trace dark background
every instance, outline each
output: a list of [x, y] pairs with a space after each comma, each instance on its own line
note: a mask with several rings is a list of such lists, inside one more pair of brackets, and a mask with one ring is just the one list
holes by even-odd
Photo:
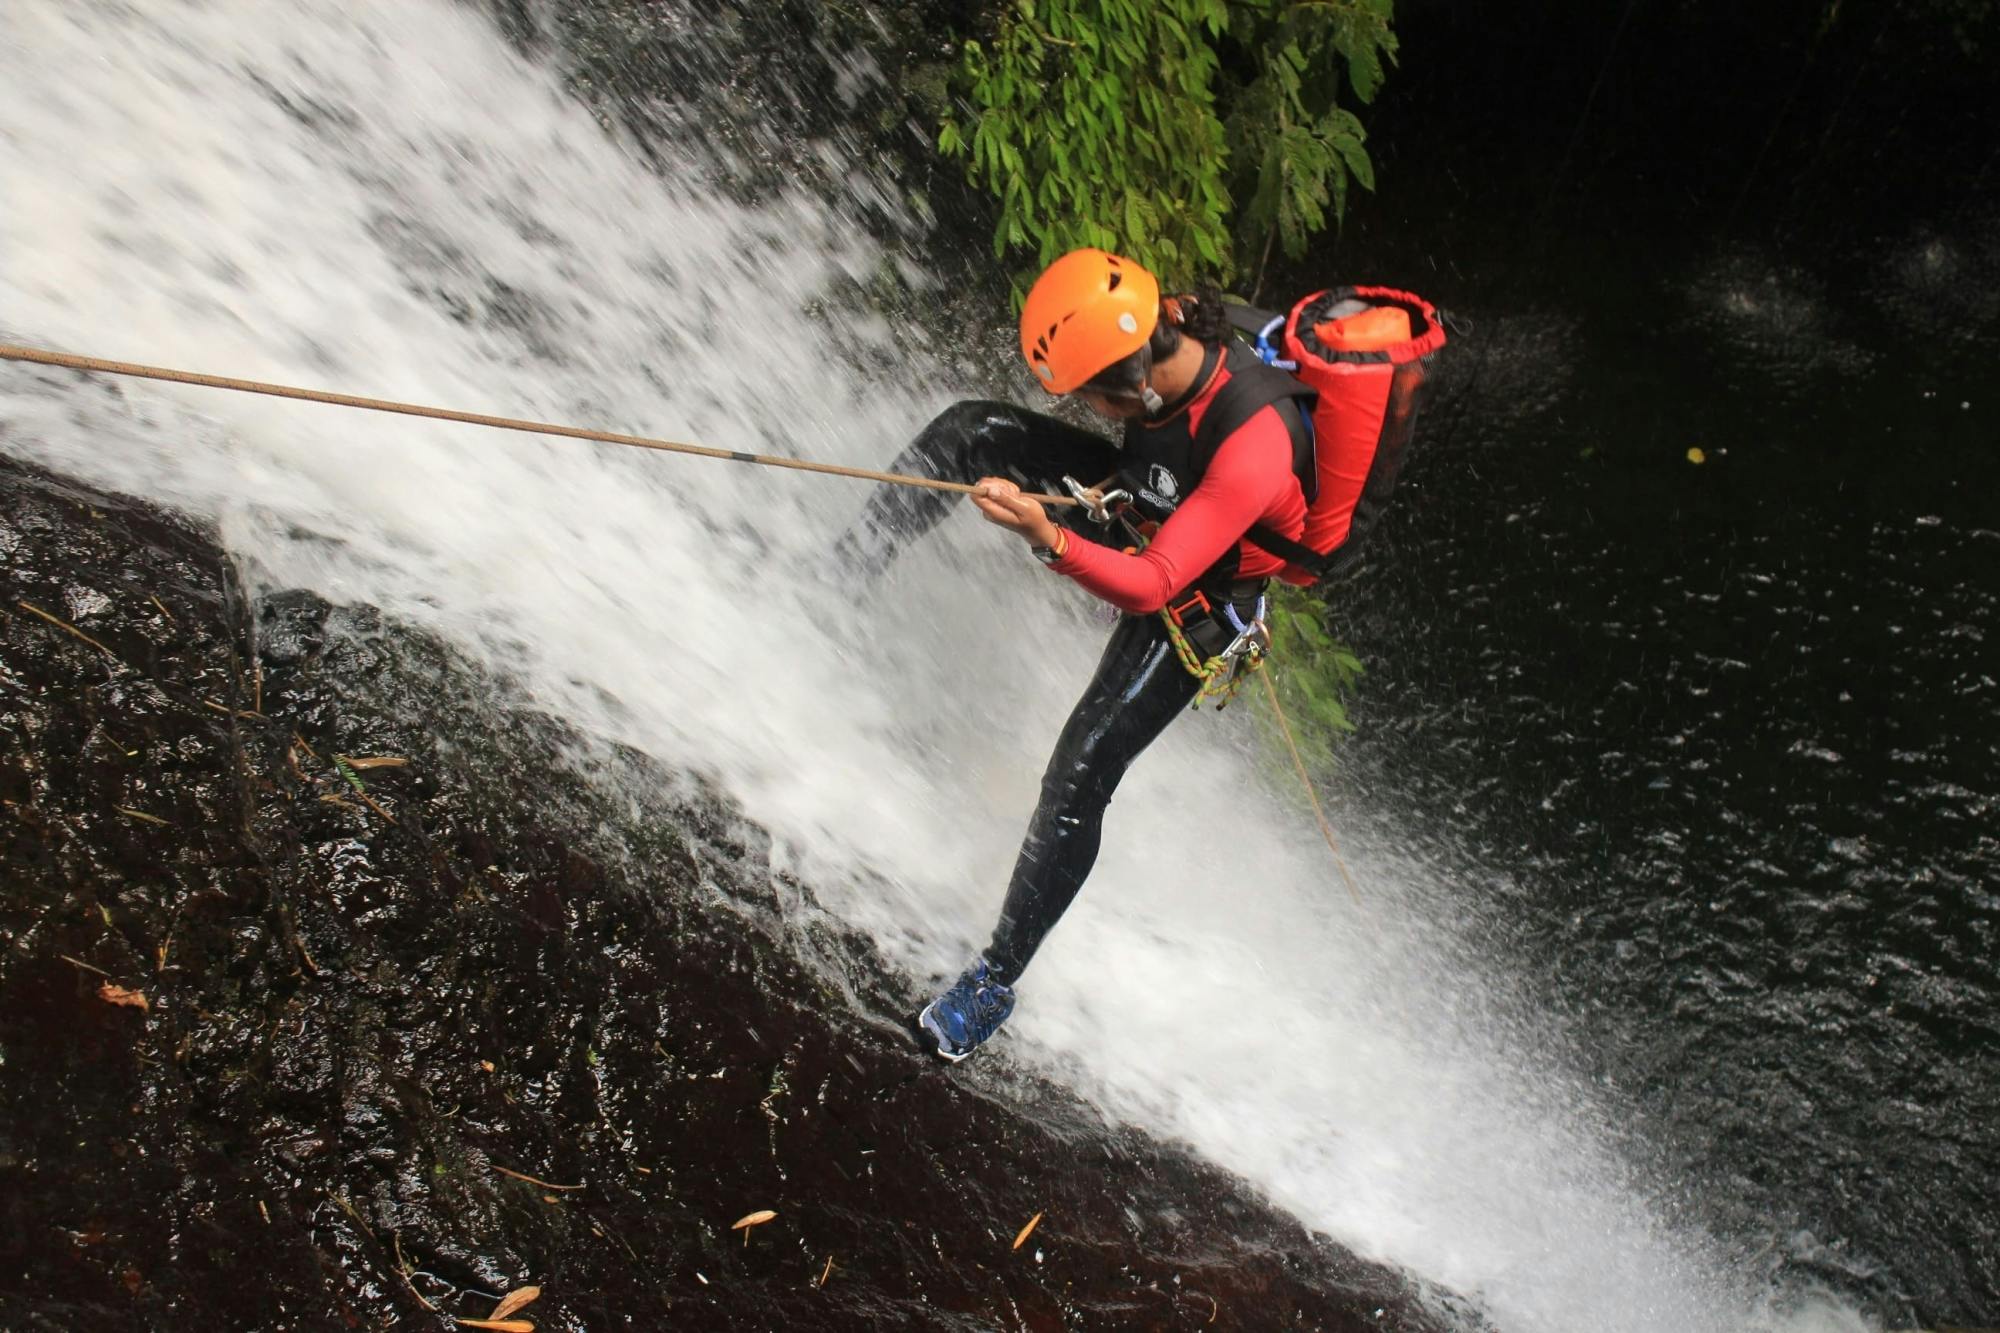
[[1934, 219], [1992, 199], [2000, 186], [2000, 114], [1992, 65], [2000, 44], [2000, 22], [1991, 3], [1720, 3], [1715, 0], [1625, 0], [1604, 5], [1542, 0], [1493, 8], [1418, 0], [1397, 6], [1400, 63], [1368, 118], [1381, 183], [1378, 198], [1356, 197], [1349, 242], [1412, 220], [1418, 207], [1478, 211], [1488, 222], [1528, 228], [1522, 238], [1547, 255], [1570, 236], [1609, 236], [1668, 246], [1723, 234], [1757, 235], [1785, 245], [1838, 246], [1915, 218]]
[[1468, 326], [1438, 371], [1417, 454], [1362, 574], [1328, 593], [1339, 624], [1369, 667], [1339, 780], [1348, 819], [1441, 864], [1466, 928], [1566, 1034], [1575, 1061], [1636, 1108], [1630, 1148], [1668, 1213], [1715, 1233], [1782, 1286], [1830, 1286], [1892, 1326], [2000, 1323], [2000, 1231], [1990, 1201], [2000, 1171], [2000, 843], [1993, 834], [2000, 755], [2000, 467], [2000, 124], [1990, 76], [1995, 27], [1990, 6], [1554, 2], [1508, 6], [1398, 5], [1401, 63], [1367, 119], [1379, 192], [1352, 198], [1345, 228], [1271, 285], [1300, 291], [1335, 280], [1405, 284], [1457, 312]]

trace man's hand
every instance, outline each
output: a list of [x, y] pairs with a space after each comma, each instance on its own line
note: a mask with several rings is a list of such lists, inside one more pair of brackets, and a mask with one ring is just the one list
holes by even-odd
[[1058, 539], [1057, 529], [1040, 502], [1023, 496], [1018, 485], [1004, 478], [988, 477], [978, 482], [973, 494], [974, 503], [990, 522], [1016, 532], [1034, 546], [1056, 546]]

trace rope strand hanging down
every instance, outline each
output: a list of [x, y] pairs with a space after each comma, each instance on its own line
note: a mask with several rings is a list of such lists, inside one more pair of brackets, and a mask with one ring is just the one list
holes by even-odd
[[[554, 436], [927, 489], [969, 494], [977, 490], [975, 485], [768, 455], [761, 455], [672, 441], [302, 388], [0, 344], [0, 359], [241, 392], [537, 434]], [[1048, 504], [1071, 506], [1079, 502], [1068, 496], [1033, 494], [1024, 497]]]
[[1337, 864], [1348, 891], [1358, 907], [1362, 905], [1362, 899], [1353, 875], [1332, 830], [1283, 710], [1271, 672], [1267, 669], [1261, 673], [1271, 706], [1282, 732], [1296, 770], [1310, 802], [1321, 832]]

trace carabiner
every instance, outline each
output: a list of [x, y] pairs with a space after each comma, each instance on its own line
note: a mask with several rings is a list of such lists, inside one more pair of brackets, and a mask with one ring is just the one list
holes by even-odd
[[1130, 503], [1133, 498], [1130, 492], [1122, 489], [1115, 489], [1099, 497], [1071, 476], [1065, 475], [1061, 480], [1066, 489], [1085, 511], [1091, 521], [1101, 526], [1109, 525], [1115, 516], [1111, 508], [1114, 503]]
[[1218, 654], [1221, 659], [1241, 664], [1240, 659], [1247, 659], [1252, 666], [1269, 654], [1271, 643], [1269, 631], [1263, 620], [1259, 618], [1252, 620], [1222, 652]]

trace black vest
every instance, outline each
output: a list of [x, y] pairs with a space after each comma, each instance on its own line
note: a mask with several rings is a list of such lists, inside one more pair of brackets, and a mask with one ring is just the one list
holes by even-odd
[[[1130, 421], [1125, 428], [1119, 483], [1134, 496], [1134, 507], [1147, 519], [1162, 523], [1198, 485], [1222, 443], [1265, 407], [1275, 405], [1292, 440], [1294, 469], [1309, 505], [1318, 487], [1309, 422], [1316, 394], [1298, 378], [1264, 363], [1245, 345], [1231, 337], [1225, 350], [1210, 345], [1196, 380], [1197, 392], [1209, 382], [1219, 356], [1227, 356], [1228, 380], [1215, 393], [1202, 416], [1199, 429], [1190, 431], [1185, 402], [1163, 422]], [[1207, 592], [1224, 590], [1235, 580], [1240, 545], [1238, 541], [1212, 566], [1187, 586]]]

